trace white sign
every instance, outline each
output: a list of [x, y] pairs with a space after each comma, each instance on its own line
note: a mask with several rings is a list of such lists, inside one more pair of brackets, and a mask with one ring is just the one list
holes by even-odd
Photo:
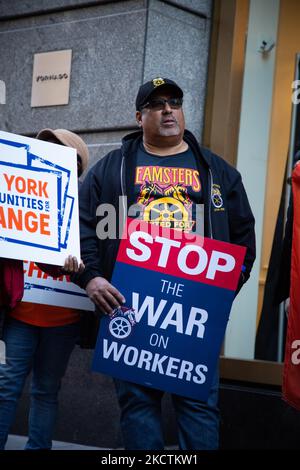
[[22, 301], [27, 302], [50, 305], [69, 308], [94, 311], [95, 306], [82, 289], [71, 282], [68, 276], [63, 276], [56, 278], [54, 278], [43, 272], [39, 268], [34, 262], [30, 262], [24, 261], [24, 295]]
[[66, 258], [70, 253], [80, 259], [78, 199], [77, 162], [76, 150], [63, 146], [0, 131], [0, 257], [19, 259], [29, 259], [45, 263], [62, 266]]

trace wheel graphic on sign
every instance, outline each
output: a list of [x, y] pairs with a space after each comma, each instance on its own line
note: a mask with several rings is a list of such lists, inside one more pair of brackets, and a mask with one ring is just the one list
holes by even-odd
[[128, 319], [127, 318], [119, 317], [115, 317], [110, 321], [109, 326], [109, 330], [112, 335], [113, 336], [120, 339], [125, 338], [129, 336], [131, 332], [131, 325]]
[[136, 324], [134, 311], [132, 308], [128, 308], [123, 306], [124, 307], [119, 307], [114, 310], [112, 316], [111, 314], [111, 319], [108, 326], [110, 332], [112, 336], [119, 339], [123, 339], [129, 336], [132, 331], [132, 327]]

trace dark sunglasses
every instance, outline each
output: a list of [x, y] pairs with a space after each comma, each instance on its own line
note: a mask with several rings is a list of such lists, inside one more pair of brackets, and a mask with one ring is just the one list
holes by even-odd
[[166, 104], [167, 104], [173, 109], [177, 109], [181, 108], [183, 103], [183, 99], [181, 98], [171, 98], [169, 99], [155, 99], [151, 100], [143, 105], [141, 108], [141, 110], [145, 108], [147, 108], [153, 110], [162, 110], [164, 109]]

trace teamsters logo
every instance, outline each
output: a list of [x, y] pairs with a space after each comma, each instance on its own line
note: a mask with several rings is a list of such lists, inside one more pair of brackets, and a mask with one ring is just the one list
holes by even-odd
[[158, 225], [165, 228], [171, 228], [183, 230], [188, 232], [192, 230], [195, 222], [192, 218], [192, 202], [188, 193], [188, 187], [198, 193], [201, 189], [201, 183], [198, 170], [186, 168], [174, 168], [154, 166], [141, 166], [136, 168], [135, 184], [140, 186], [139, 194], [137, 202], [143, 207], [142, 219], [148, 222]]
[[109, 331], [111, 335], [118, 339], [122, 339], [126, 338], [131, 334], [133, 326], [136, 324], [135, 313], [134, 309], [123, 306], [115, 308], [110, 318], [109, 326]]
[[223, 201], [220, 189], [220, 186], [216, 184], [213, 184], [212, 188], [211, 197], [212, 202], [215, 208], [220, 210], [224, 210], [223, 205]]
[[[158, 185], [154, 183], [150, 183], [146, 182], [141, 188], [140, 195], [137, 202], [145, 206], [144, 215], [144, 220], [151, 223], [154, 223], [163, 227], [174, 228], [191, 231], [195, 221], [189, 220], [190, 216], [189, 208], [191, 203], [187, 193], [187, 188], [178, 184], [170, 186], [166, 188], [162, 188]], [[148, 202], [151, 197], [155, 197], [149, 204]]]
[[162, 78], [156, 78], [152, 80], [152, 82], [155, 87], [165, 84], [165, 80]]

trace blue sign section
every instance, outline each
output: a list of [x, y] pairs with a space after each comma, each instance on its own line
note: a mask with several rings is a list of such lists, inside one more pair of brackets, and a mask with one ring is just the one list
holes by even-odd
[[93, 362], [93, 370], [107, 374], [117, 378], [188, 397], [206, 401], [216, 369], [222, 342], [234, 295], [234, 291], [200, 283], [117, 262], [115, 267], [112, 284], [117, 287], [126, 299], [126, 306], [116, 310], [112, 317], [106, 316], [102, 319]]
[[61, 203], [61, 218], [62, 220], [65, 207], [69, 186], [70, 176], [71, 171], [59, 165], [53, 163], [35, 155], [28, 152], [28, 166], [33, 168], [37, 164], [44, 165], [40, 168], [47, 168], [52, 171], [57, 172], [61, 175]]
[[14, 147], [19, 148], [25, 148], [28, 152], [29, 148], [29, 145], [22, 143], [9, 141], [4, 139], [0, 139], [0, 143], [5, 145]]

